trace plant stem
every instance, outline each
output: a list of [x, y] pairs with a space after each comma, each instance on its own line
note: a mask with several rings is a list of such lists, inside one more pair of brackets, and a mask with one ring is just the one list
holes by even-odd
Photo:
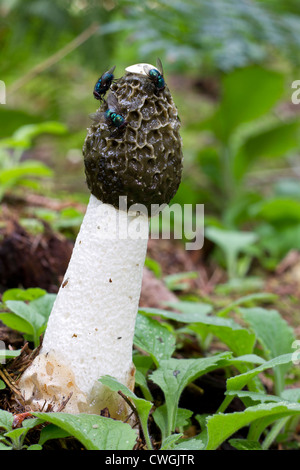
[[263, 450], [267, 450], [272, 444], [277, 436], [281, 430], [285, 425], [290, 418], [290, 415], [286, 417], [279, 420], [273, 425], [271, 430], [267, 435], [262, 445]]

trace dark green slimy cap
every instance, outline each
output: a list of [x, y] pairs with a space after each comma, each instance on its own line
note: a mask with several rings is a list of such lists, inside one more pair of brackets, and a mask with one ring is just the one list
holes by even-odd
[[[132, 73], [126, 73], [122, 78], [112, 85], [110, 93], [114, 94], [118, 100], [120, 111], [127, 122], [126, 127], [111, 135], [110, 130], [106, 122], [94, 122], [88, 130], [83, 150], [87, 185], [92, 194], [101, 201], [119, 208], [119, 196], [127, 196], [127, 208], [134, 204], [143, 204], [147, 209], [150, 216], [150, 204], [168, 204], [177, 192], [181, 179], [183, 158], [181, 140], [179, 132], [180, 124], [177, 110], [167, 85], [163, 91], [157, 92], [151, 80], [145, 75]], [[106, 112], [107, 104], [103, 103], [99, 111]]]

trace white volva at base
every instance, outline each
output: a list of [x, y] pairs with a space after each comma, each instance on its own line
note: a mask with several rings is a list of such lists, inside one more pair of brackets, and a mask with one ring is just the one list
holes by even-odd
[[109, 408], [110, 398], [113, 394], [98, 382], [99, 377], [109, 374], [130, 388], [134, 387], [134, 368], [132, 364], [132, 350], [134, 330], [142, 279], [143, 269], [147, 247], [149, 223], [146, 216], [131, 215], [124, 211], [119, 211], [112, 206], [100, 202], [92, 194], [77, 238], [69, 265], [49, 319], [40, 353], [22, 376], [19, 385], [26, 401], [33, 409], [40, 409], [46, 403], [54, 404], [55, 410], [66, 398], [70, 398], [63, 411], [74, 413], [81, 412], [98, 412], [104, 407], [108, 407], [111, 414], [120, 415], [122, 406], [117, 403]]

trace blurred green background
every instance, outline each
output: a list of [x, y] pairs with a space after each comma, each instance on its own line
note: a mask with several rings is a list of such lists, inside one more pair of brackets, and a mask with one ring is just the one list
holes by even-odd
[[[249, 279], [254, 262], [264, 271], [271, 272], [292, 249], [300, 250], [300, 174], [299, 153], [300, 105], [292, 104], [292, 82], [300, 78], [300, 3], [296, 0], [213, 0], [103, 1], [89, 0], [1, 0], [0, 5], [0, 78], [6, 84], [6, 104], [0, 105], [0, 196], [3, 202], [9, 195], [35, 192], [44, 196], [87, 202], [89, 195], [85, 182], [82, 155], [82, 147], [90, 121], [88, 115], [99, 107], [92, 94], [95, 82], [102, 73], [114, 65], [116, 77], [123, 75], [125, 66], [140, 62], [156, 63], [156, 58], [160, 57], [164, 66], [165, 79], [172, 93], [181, 118], [184, 155], [184, 168], [182, 184], [173, 202], [184, 204], [205, 204], [206, 237], [217, 247], [213, 255], [227, 272], [230, 280]], [[78, 226], [82, 214], [74, 210], [57, 213], [41, 209], [39, 215], [59, 229]]]

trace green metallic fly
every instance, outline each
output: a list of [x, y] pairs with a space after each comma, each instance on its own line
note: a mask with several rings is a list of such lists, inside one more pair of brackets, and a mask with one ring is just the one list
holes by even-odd
[[161, 60], [158, 57], [157, 62], [157, 69], [153, 68], [152, 68], [148, 65], [147, 65], [143, 67], [144, 71], [149, 78], [153, 83], [155, 87], [156, 91], [162, 91], [165, 87], [165, 81], [163, 75], [163, 68]]
[[123, 116], [120, 109], [118, 101], [116, 97], [112, 92], [108, 96], [107, 101], [108, 109], [104, 112], [98, 111], [95, 113], [90, 115], [91, 119], [96, 122], [105, 122], [108, 126], [111, 132], [111, 136], [116, 135], [120, 131], [125, 128], [128, 123]]

